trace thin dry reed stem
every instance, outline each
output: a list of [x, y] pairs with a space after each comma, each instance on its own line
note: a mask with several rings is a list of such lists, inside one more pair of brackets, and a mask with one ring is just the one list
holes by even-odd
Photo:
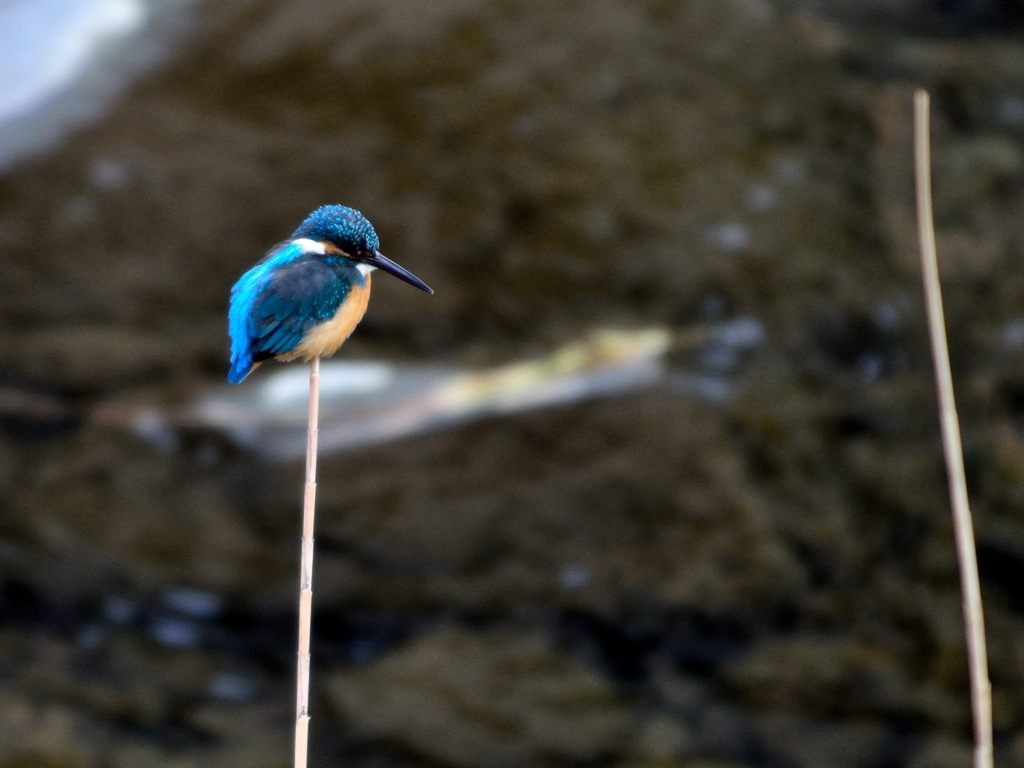
[[319, 398], [320, 358], [315, 356], [310, 365], [309, 410], [307, 435], [306, 477], [304, 490], [300, 577], [297, 674], [297, 696], [294, 764], [295, 768], [307, 768], [309, 719], [310, 645], [314, 540], [313, 536], [315, 509]]
[[917, 90], [914, 101], [917, 216], [927, 313], [938, 394], [940, 419], [959, 566], [969, 665], [974, 732], [974, 768], [992, 768], [993, 761], [991, 687], [988, 675], [984, 621], [972, 521], [968, 497], [959, 424], [955, 403], [937, 261], [932, 205], [929, 115], [929, 94], [923, 90]]

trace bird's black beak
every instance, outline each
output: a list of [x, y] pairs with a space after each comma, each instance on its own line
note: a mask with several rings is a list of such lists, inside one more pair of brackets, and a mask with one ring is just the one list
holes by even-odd
[[368, 264], [389, 273], [429, 294], [435, 293], [428, 285], [419, 278], [401, 266], [386, 257], [378, 251], [373, 251], [362, 259]]

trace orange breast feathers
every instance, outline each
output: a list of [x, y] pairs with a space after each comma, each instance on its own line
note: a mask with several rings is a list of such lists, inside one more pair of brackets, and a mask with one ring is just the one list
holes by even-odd
[[300, 343], [291, 351], [277, 356], [276, 360], [285, 361], [300, 359], [308, 361], [317, 356], [330, 357], [338, 350], [349, 337], [363, 317], [367, 309], [371, 290], [371, 275], [365, 275], [365, 285], [361, 286], [353, 283], [345, 300], [331, 319], [310, 329]]

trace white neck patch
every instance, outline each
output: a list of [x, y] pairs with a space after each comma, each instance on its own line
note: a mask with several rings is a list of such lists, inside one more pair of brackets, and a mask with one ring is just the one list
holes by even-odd
[[[309, 238], [297, 238], [292, 241], [293, 245], [297, 246], [305, 253], [322, 255], [327, 252], [323, 243]], [[356, 268], [363, 277], [366, 276], [378, 268], [364, 262], [356, 262]]]
[[325, 254], [325, 247], [321, 242], [307, 238], [299, 238], [292, 241], [292, 244], [298, 246], [305, 253]]

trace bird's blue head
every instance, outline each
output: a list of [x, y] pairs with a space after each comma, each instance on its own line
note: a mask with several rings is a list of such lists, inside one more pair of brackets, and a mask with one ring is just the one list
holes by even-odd
[[328, 243], [338, 249], [346, 257], [370, 269], [381, 269], [431, 294], [433, 290], [417, 277], [380, 253], [378, 236], [369, 220], [357, 210], [341, 205], [323, 205], [313, 211], [292, 234], [293, 239], [305, 238]]
[[369, 220], [357, 210], [341, 205], [324, 205], [313, 211], [292, 234], [293, 239], [302, 238], [328, 242], [356, 260], [363, 254], [377, 251], [380, 246], [378, 236]]

